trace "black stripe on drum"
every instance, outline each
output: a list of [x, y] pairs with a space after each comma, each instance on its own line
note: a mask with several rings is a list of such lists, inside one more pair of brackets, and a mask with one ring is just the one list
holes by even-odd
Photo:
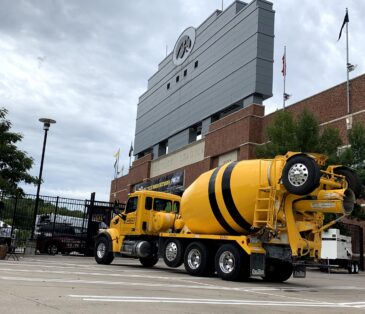
[[234, 167], [236, 166], [237, 162], [231, 162], [226, 168], [223, 174], [222, 183], [222, 192], [225, 205], [229, 213], [235, 222], [242, 228], [246, 230], [250, 230], [251, 226], [241, 215], [238, 210], [234, 202], [232, 195], [230, 186], [231, 184], [231, 175]]
[[221, 167], [217, 167], [214, 171], [209, 181], [208, 190], [209, 200], [211, 209], [215, 217], [218, 222], [222, 227], [224, 229], [229, 233], [232, 234], [237, 234], [237, 233], [227, 222], [224, 218], [219, 208], [216, 197], [215, 188], [216, 177]]

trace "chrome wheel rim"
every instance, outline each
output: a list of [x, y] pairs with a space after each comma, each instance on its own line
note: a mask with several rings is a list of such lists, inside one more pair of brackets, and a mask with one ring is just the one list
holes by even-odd
[[187, 257], [189, 267], [194, 270], [199, 268], [201, 264], [201, 254], [199, 250], [197, 249], [192, 249], [188, 254], [188, 259]]
[[308, 169], [304, 164], [300, 163], [296, 163], [289, 169], [288, 178], [289, 182], [294, 186], [298, 187], [303, 185], [308, 179]]
[[177, 256], [178, 252], [178, 248], [175, 242], [169, 242], [166, 247], [166, 252], [165, 250], [166, 258], [167, 260], [171, 262], [175, 260]]
[[100, 259], [104, 257], [106, 250], [106, 245], [103, 243], [99, 243], [99, 244], [97, 248], [97, 255], [99, 259], [100, 257]]
[[235, 266], [235, 259], [233, 254], [229, 251], [226, 251], [222, 253], [219, 258], [219, 266], [222, 272], [226, 274], [228, 274], [232, 272], [234, 270]]

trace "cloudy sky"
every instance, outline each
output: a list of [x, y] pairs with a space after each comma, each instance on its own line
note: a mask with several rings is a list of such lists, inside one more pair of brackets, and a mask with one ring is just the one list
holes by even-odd
[[[95, 191], [97, 200], [108, 200], [111, 180], [114, 174], [114, 153], [121, 148], [120, 166], [127, 168], [129, 163], [128, 152], [134, 134], [136, 111], [139, 96], [146, 90], [147, 80], [157, 69], [158, 64], [165, 56], [167, 48], [170, 53], [181, 32], [189, 26], [198, 27], [214, 10], [222, 8], [222, 0], [89, 0], [0, 0], [0, 106], [8, 108], [14, 131], [24, 134], [24, 138], [18, 147], [34, 158], [33, 175], [38, 175], [44, 133], [39, 118], [48, 117], [58, 121], [51, 127], [48, 138], [41, 194], [86, 199]], [[273, 97], [265, 102], [267, 114], [282, 106], [282, 90], [281, 61], [284, 45], [287, 45], [287, 92], [293, 95], [288, 104], [294, 103], [344, 81], [346, 77], [345, 66], [345, 36], [337, 43], [337, 38], [345, 13], [345, 7], [349, 7], [350, 62], [358, 65], [351, 77], [365, 73], [365, 18], [365, 1], [347, 0], [316, 1], [310, 0], [274, 0], [275, 20], [275, 40]], [[24, 186], [25, 192], [35, 194], [36, 186]], [[224, 8], [233, 2], [224, 0]]]

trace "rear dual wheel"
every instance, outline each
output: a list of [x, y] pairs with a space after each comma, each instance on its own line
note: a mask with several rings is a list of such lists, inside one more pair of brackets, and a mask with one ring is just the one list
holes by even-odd
[[215, 268], [217, 272], [218, 277], [224, 280], [234, 281], [247, 279], [250, 277], [249, 260], [248, 255], [244, 254], [241, 249], [237, 248], [234, 244], [223, 244], [218, 250], [215, 256]]
[[208, 248], [207, 245], [201, 242], [191, 242], [187, 247], [184, 256], [184, 266], [188, 274], [195, 276], [206, 276], [214, 274], [214, 265], [211, 258], [211, 252]]
[[359, 270], [359, 264], [356, 262], [351, 262], [351, 263], [348, 268], [349, 275], [350, 274], [358, 274]]

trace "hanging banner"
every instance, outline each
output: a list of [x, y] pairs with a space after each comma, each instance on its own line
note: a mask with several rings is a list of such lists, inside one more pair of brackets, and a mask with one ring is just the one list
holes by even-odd
[[156, 191], [167, 192], [175, 194], [181, 194], [184, 189], [184, 171], [178, 171], [155, 179], [151, 179], [142, 183], [136, 184], [134, 187], [134, 191], [147, 190], [152, 190]]

